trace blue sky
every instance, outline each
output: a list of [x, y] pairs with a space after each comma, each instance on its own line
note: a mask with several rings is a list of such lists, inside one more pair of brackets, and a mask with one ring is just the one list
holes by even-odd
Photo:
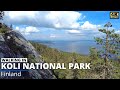
[[32, 40], [93, 40], [94, 37], [102, 36], [103, 34], [98, 31], [99, 28], [103, 28], [103, 25], [107, 23], [107, 22], [111, 22], [113, 26], [112, 29], [115, 29], [117, 34], [118, 32], [120, 35], [120, 19], [110, 19], [110, 11], [6, 11], [5, 14], [4, 20], [3, 22], [9, 25], [12, 24], [15, 31], [16, 30], [17, 30], [23, 34], [27, 39]]

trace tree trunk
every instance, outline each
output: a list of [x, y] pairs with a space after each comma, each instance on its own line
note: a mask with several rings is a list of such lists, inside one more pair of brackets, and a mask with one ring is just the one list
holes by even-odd
[[105, 63], [105, 67], [104, 71], [105, 77], [103, 78], [107, 79], [107, 75], [108, 75], [107, 71], [108, 61], [108, 57], [109, 45], [108, 36], [109, 38], [108, 33], [108, 29], [107, 27], [106, 36], [106, 44], [105, 57], [104, 59]]

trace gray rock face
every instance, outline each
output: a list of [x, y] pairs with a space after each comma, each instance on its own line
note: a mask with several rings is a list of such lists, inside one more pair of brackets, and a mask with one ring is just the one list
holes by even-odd
[[5, 41], [2, 34], [0, 34], [0, 41]]
[[[28, 58], [28, 61], [29, 63], [36, 62], [44, 63], [41, 58], [41, 56], [37, 53], [35, 49], [31, 44], [31, 43], [24, 38], [19, 32], [15, 31], [9, 31], [3, 35], [0, 36], [2, 38], [0, 42], [0, 58]], [[52, 71], [48, 69], [47, 70], [43, 69], [44, 70], [38, 69], [40, 70], [32, 70], [24, 71], [22, 72], [22, 76], [20, 77], [0, 77], [1, 78], [6, 79], [10, 78], [8, 79], [54, 79], [56, 78]], [[29, 57], [35, 58], [34, 59], [34, 60], [30, 58]]]

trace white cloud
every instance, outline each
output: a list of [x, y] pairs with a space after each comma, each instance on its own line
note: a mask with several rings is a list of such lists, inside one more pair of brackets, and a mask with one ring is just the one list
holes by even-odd
[[39, 32], [39, 30], [35, 27], [29, 26], [25, 28], [25, 32], [30, 33], [34, 32], [32, 33], [36, 32]]
[[68, 33], [73, 34], [80, 34], [81, 32], [77, 30], [67, 30]]
[[115, 33], [120, 34], [120, 30], [116, 30], [118, 31], [115, 31]]
[[[15, 26], [20, 26], [15, 28], [15, 29], [19, 31], [23, 34], [25, 35], [29, 35], [30, 37], [30, 33], [35, 33], [39, 32], [39, 28], [46, 28], [45, 32], [46, 31], [47, 33], [47, 30], [50, 31], [50, 29], [54, 29], [54, 30], [58, 29], [63, 30], [67, 30], [64, 32], [70, 33], [68, 34], [73, 34], [77, 36], [86, 35], [84, 36], [88, 35], [89, 31], [92, 35], [95, 34], [97, 35], [98, 31], [98, 29], [100, 26], [101, 25], [96, 25], [91, 23], [88, 21], [83, 22], [82, 20], [86, 17], [82, 14], [82, 13], [74, 11], [6, 11], [5, 13], [4, 22], [9, 24], [13, 24]], [[47, 37], [54, 38], [63, 37], [63, 36], [51, 34], [50, 36]], [[42, 31], [44, 30], [42, 29], [41, 29]], [[22, 27], [25, 26], [27, 27]]]
[[19, 31], [21, 29], [18, 27], [14, 27], [16, 28], [14, 29]]
[[76, 21], [85, 17], [82, 17], [82, 14], [78, 12], [72, 11], [51, 11], [50, 13], [46, 15], [46, 18], [50, 21], [52, 21], [54, 27], [57, 28], [78, 28], [79, 27], [79, 23]]
[[90, 35], [88, 36], [92, 35], [90, 36], [95, 36], [99, 34], [100, 35], [99, 33], [101, 33], [97, 30], [102, 26], [100, 25], [91, 24], [89, 21], [85, 21], [77, 30], [68, 30], [66, 31], [70, 34], [74, 34], [78, 36], [83, 36]]
[[35, 27], [31, 26], [29, 26], [24, 28], [16, 27], [15, 30], [19, 31], [23, 34], [28, 35], [31, 33], [34, 33], [39, 32], [39, 29]]
[[51, 33], [50, 38], [53, 38], [58, 37], [56, 35], [52, 34]]
[[4, 22], [16, 25], [27, 25], [37, 27], [35, 26], [41, 27], [56, 28], [79, 28], [80, 26], [78, 22], [76, 21], [81, 20], [86, 17], [84, 16], [80, 13], [75, 11], [6, 11], [5, 14], [6, 12], [5, 16], [6, 15], [4, 19]]
[[98, 30], [98, 27], [99, 29], [101, 25], [96, 25], [92, 24], [88, 21], [86, 21], [82, 26], [81, 24], [81, 28], [85, 30]]

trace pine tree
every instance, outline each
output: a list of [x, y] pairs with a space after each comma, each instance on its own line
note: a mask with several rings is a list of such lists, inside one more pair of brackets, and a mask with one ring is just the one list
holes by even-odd
[[10, 29], [13, 29], [12, 23], [10, 26]]
[[89, 58], [90, 56], [91, 62], [93, 60], [97, 60], [98, 58], [98, 52], [96, 48], [92, 47], [89, 49], [90, 53]]
[[105, 34], [105, 37], [101, 38], [99, 37], [94, 39], [96, 40], [94, 41], [98, 42], [96, 43], [102, 45], [101, 55], [104, 59], [105, 64], [104, 75], [105, 75], [104, 78], [109, 78], [107, 77], [109, 73], [108, 72], [108, 68], [109, 70], [108, 65], [108, 60], [110, 59], [111, 55], [116, 55], [117, 53], [117, 56], [120, 52], [120, 35], [115, 33], [115, 31], [113, 30], [109, 30], [109, 28], [113, 26], [112, 25], [109, 21], [108, 23], [103, 26], [107, 29], [99, 29], [99, 31]]

